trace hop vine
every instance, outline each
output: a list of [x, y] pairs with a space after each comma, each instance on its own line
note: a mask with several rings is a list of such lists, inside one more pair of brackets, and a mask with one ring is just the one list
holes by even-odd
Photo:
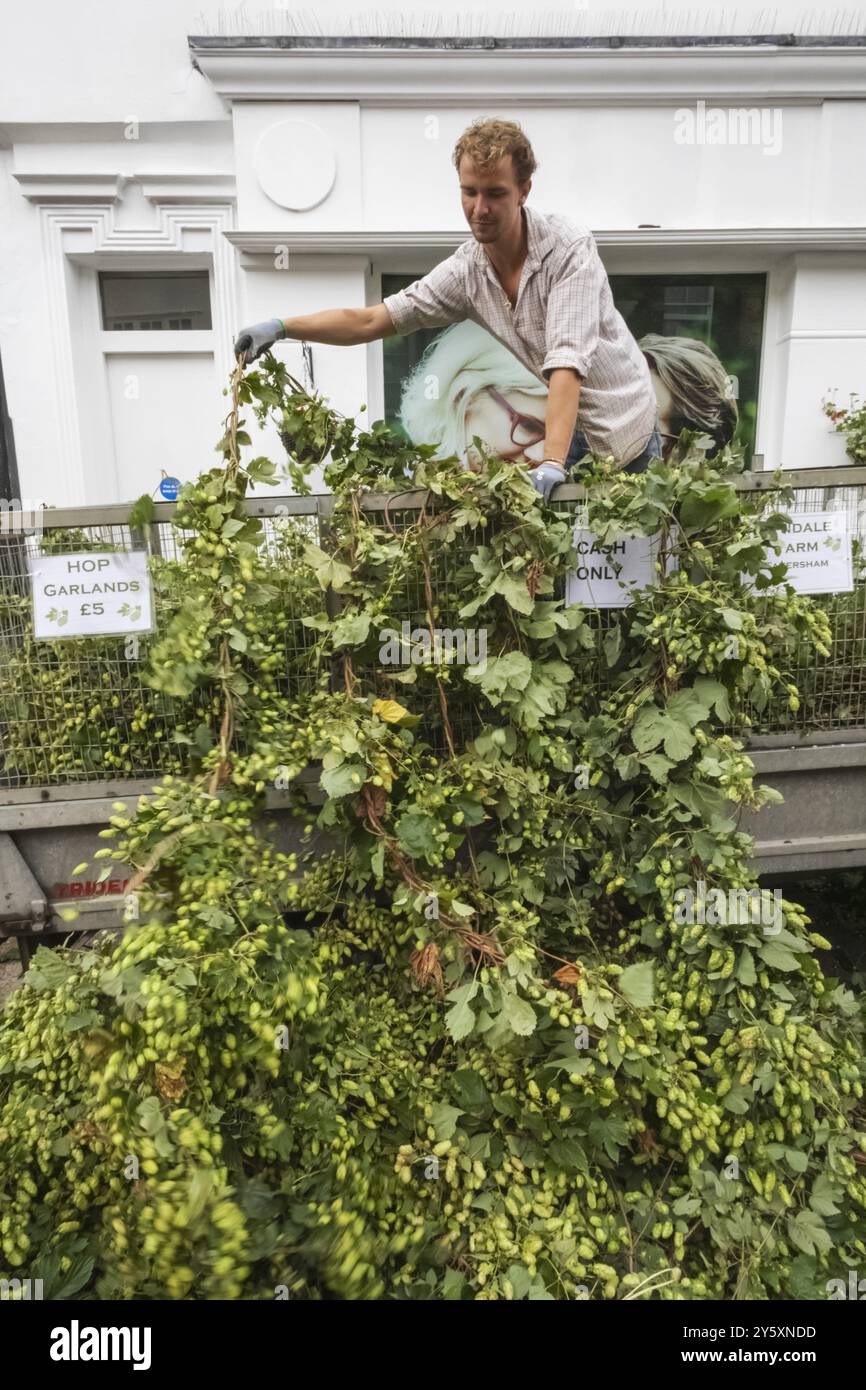
[[[573, 553], [574, 515], [542, 505], [520, 467], [488, 456], [477, 474], [396, 438], [379, 422], [363, 433], [267, 358], [256, 372], [234, 372], [220, 465], [182, 489], [177, 515], [183, 589], [149, 657], [148, 688], [205, 712], [195, 767], [167, 774], [131, 815], [120, 802], [98, 857], [133, 866], [125, 933], [82, 950], [40, 951], [0, 1022], [0, 1266], [46, 1281], [45, 1297], [221, 1299], [704, 1299], [812, 1297], [866, 1253], [862, 1007], [818, 962], [826, 945], [797, 903], [782, 898], [778, 922], [682, 914], [683, 891], [751, 892], [757, 888], [739, 815], [771, 802], [737, 733], [776, 701], [794, 710], [799, 656], [830, 648], [828, 615], [787, 586], [772, 551], [784, 514], [735, 493], [733, 454], [707, 462], [701, 437], [684, 435], [667, 463], [627, 477], [598, 460], [586, 488], [586, 523], [605, 546], [634, 532], [660, 538], [655, 581], [607, 619], [564, 600]], [[245, 461], [244, 406], [277, 423], [299, 489], [322, 463], [335, 496], [327, 544], [294, 538], [287, 548], [315, 674], [303, 691], [288, 681], [265, 532], [243, 505], [251, 484], [277, 480], [269, 460]], [[469, 626], [485, 632], [485, 660], [460, 664], [436, 648], [435, 633]], [[268, 827], [268, 791], [281, 789], [297, 833], [293, 850]], [[383, 637], [407, 620], [422, 659], [382, 661]]]

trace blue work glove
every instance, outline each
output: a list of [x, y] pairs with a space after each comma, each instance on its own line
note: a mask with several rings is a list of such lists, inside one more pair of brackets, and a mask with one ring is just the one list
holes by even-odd
[[529, 471], [529, 476], [537, 490], [547, 502], [554, 487], [566, 481], [565, 469], [559, 464], [552, 461], [546, 461]]
[[251, 326], [241, 330], [234, 343], [234, 349], [236, 356], [244, 355], [245, 362], [252, 362], [271, 347], [278, 340], [287, 337], [283, 322], [279, 319], [275, 318]]

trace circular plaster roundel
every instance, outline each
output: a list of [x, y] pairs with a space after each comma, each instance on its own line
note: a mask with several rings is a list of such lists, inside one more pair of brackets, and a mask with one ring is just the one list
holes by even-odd
[[332, 142], [318, 126], [300, 119], [289, 119], [273, 125], [263, 132], [256, 145], [253, 163], [259, 184], [264, 193], [279, 206], [296, 211], [308, 210], [322, 202], [330, 193], [336, 177], [336, 161]]

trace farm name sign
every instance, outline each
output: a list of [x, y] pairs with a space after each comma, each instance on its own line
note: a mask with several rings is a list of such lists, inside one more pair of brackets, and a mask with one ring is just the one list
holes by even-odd
[[799, 512], [790, 514], [789, 526], [779, 536], [781, 547], [779, 560], [787, 564], [788, 568], [786, 579], [797, 592], [816, 594], [850, 592], [853, 588], [852, 554], [851, 539], [846, 517], [838, 512]]
[[[567, 579], [566, 603], [601, 609], [625, 607], [631, 603], [634, 591], [646, 587], [653, 581], [658, 550], [658, 538], [639, 535], [625, 537], [603, 546], [590, 531], [578, 523], [573, 531], [577, 566]], [[799, 512], [789, 514], [789, 524], [779, 535], [780, 553], [768, 552], [767, 564], [784, 562], [788, 567], [786, 580], [798, 593], [819, 594], [850, 592], [853, 588], [851, 536], [845, 516], [838, 512]], [[744, 575], [743, 582], [750, 584], [752, 577]]]
[[153, 631], [153, 599], [147, 551], [95, 552], [55, 555], [42, 554], [30, 558], [33, 601], [34, 636], [38, 640], [105, 635], [122, 635]]

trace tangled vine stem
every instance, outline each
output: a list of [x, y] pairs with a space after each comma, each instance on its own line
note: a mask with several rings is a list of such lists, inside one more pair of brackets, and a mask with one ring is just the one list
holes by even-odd
[[[384, 841], [389, 860], [405, 883], [414, 892], [428, 896], [433, 891], [430, 884], [423, 879], [414, 871], [401, 851], [398, 842], [382, 823], [369, 795], [365, 787], [362, 791], [365, 824]], [[505, 956], [498, 944], [489, 934], [474, 932], [448, 913], [440, 913], [438, 920], [439, 926], [454, 933], [461, 941], [469, 952], [475, 952], [489, 963], [499, 965], [504, 961]], [[473, 866], [477, 879], [477, 870], [473, 857]]]
[[[219, 759], [210, 780], [209, 792], [214, 797], [227, 778], [231, 769], [230, 752], [234, 727], [234, 702], [230, 686], [232, 671], [231, 649], [228, 638], [224, 636], [220, 648], [220, 666], [218, 675], [223, 705], [219, 738]], [[241, 384], [244, 378], [244, 357], [242, 353], [237, 358], [230, 385], [231, 407], [226, 421], [229, 452], [226, 470], [227, 483], [235, 481], [240, 470], [240, 460], [237, 437], [240, 394]], [[227, 612], [229, 606], [224, 603]]]
[[[423, 523], [427, 521], [426, 496], [422, 503], [421, 514], [422, 527], [419, 527], [418, 542], [420, 564], [423, 578], [428, 629], [431, 640], [431, 650], [435, 653], [434, 600], [428, 551], [423, 538]], [[447, 699], [443, 683], [437, 671], [435, 678], [444, 734], [450, 757], [453, 761], [456, 757], [456, 752]]]

